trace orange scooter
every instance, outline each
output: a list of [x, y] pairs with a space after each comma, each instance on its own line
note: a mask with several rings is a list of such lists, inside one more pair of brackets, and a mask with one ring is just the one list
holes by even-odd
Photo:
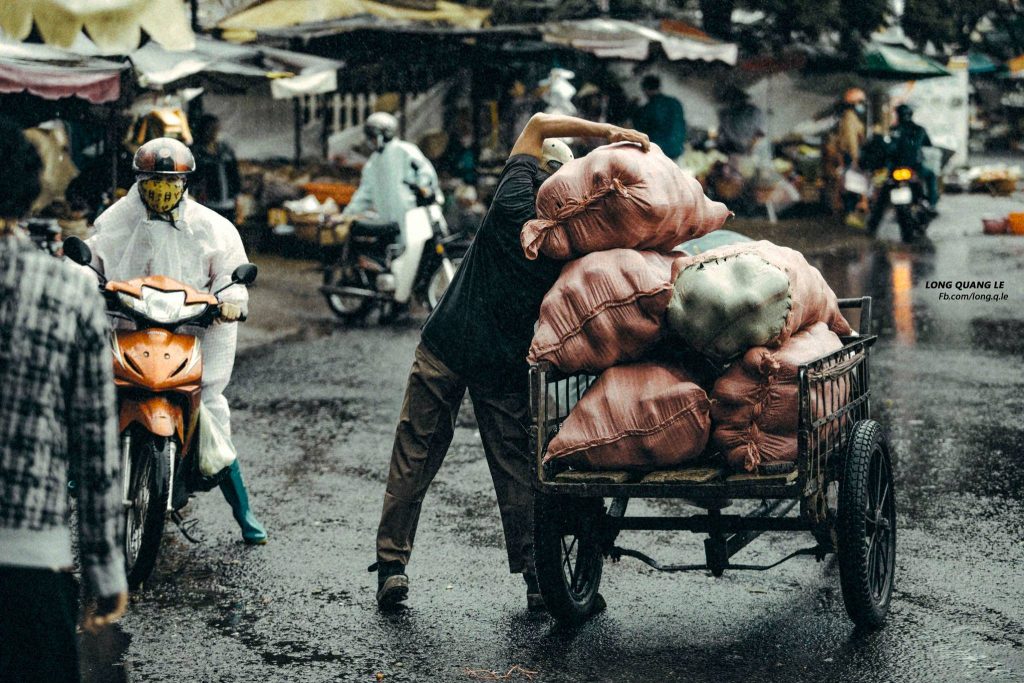
[[[218, 318], [220, 302], [216, 295], [228, 286], [252, 284], [258, 272], [254, 264], [242, 264], [232, 275], [232, 283], [210, 295], [164, 276], [156, 275], [125, 281], [103, 281], [102, 288], [111, 315], [135, 322], [135, 330], [114, 330], [111, 339], [118, 404], [122, 459], [122, 485], [125, 514], [125, 557], [129, 588], [136, 589], [147, 579], [155, 564], [168, 512], [181, 524], [177, 511], [186, 505], [191, 492], [209, 490], [219, 484], [220, 476], [204, 476], [199, 467], [199, 421], [203, 367], [200, 341], [196, 335], [177, 331], [183, 326], [206, 328]], [[64, 241], [64, 254], [75, 263], [88, 266], [92, 260], [91, 248], [75, 236]]]

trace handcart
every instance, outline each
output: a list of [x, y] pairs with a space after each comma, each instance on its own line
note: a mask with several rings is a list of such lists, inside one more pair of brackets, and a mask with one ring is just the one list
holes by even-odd
[[[552, 615], [561, 623], [578, 624], [589, 618], [597, 602], [604, 558], [634, 557], [663, 572], [706, 571], [719, 577], [727, 570], [767, 570], [797, 556], [810, 555], [822, 561], [829, 553], [836, 553], [845, 607], [854, 624], [868, 629], [882, 626], [891, 602], [895, 564], [896, 524], [891, 448], [883, 427], [870, 416], [869, 352], [877, 338], [870, 335], [871, 298], [841, 299], [839, 305], [846, 315], [859, 313], [859, 335], [842, 338], [844, 348], [798, 367], [798, 455], [795, 463], [770, 463], [751, 473], [732, 473], [711, 446], [693, 465], [655, 472], [559, 470], [556, 463], [543, 463], [546, 448], [573, 406], [597, 378], [591, 374], [564, 375], [545, 361], [530, 367], [532, 461], [538, 482], [534, 520], [535, 562], [541, 594]], [[633, 530], [686, 531], [704, 534], [705, 563], [689, 565], [664, 565], [643, 553], [616, 545], [620, 532]], [[733, 563], [731, 558], [765, 531], [809, 532], [816, 543], [765, 566]], [[627, 516], [630, 498], [682, 499], [702, 512], [683, 516]], [[759, 501], [757, 508], [745, 514], [729, 514], [728, 509], [737, 501]]]

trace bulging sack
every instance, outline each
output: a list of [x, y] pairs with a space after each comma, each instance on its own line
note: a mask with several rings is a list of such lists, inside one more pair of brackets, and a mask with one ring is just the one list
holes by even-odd
[[785, 343], [794, 333], [816, 322], [823, 322], [837, 335], [849, 335], [852, 330], [838, 308], [837, 298], [820, 273], [797, 251], [764, 240], [715, 248], [697, 256], [680, 259], [675, 265], [674, 291], [668, 308], [667, 319], [669, 329], [695, 350], [715, 360], [729, 360], [756, 346], [775, 348]]
[[[754, 471], [760, 463], [796, 460], [798, 448], [797, 435], [799, 418], [797, 373], [799, 366], [842, 348], [841, 340], [823, 323], [817, 323], [793, 336], [776, 351], [762, 346], [750, 349], [717, 380], [712, 391], [712, 444], [723, 453], [731, 468]], [[831, 384], [824, 385], [827, 396], [811, 393], [811, 412], [817, 417], [836, 410], [848, 400], [849, 392], [844, 381], [839, 380], [839, 395], [834, 395]]]
[[537, 218], [526, 223], [521, 233], [521, 244], [528, 259], [536, 259], [540, 253], [554, 259], [569, 259], [588, 253], [618, 248], [649, 249], [667, 251], [684, 242], [721, 227], [731, 213], [725, 205], [707, 198], [697, 180], [665, 156], [655, 144], [647, 154], [631, 142], [602, 146], [581, 158], [567, 163], [542, 184], [537, 197]]
[[651, 362], [611, 367], [603, 373], [574, 407], [549, 445], [544, 462], [554, 461], [580, 469], [609, 470], [653, 470], [673, 467], [698, 457], [706, 446], [710, 431], [710, 402], [706, 393], [682, 369]]
[[621, 362], [639, 359], [661, 336], [666, 308], [672, 293], [672, 264], [676, 257], [645, 251], [616, 249], [589, 254], [566, 265], [557, 281], [542, 302], [538, 326], [528, 356], [530, 362], [549, 361], [564, 372], [601, 371]]

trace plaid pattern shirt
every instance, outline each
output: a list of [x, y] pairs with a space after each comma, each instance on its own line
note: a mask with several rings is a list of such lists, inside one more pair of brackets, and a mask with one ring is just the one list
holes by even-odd
[[79, 557], [84, 577], [96, 595], [108, 596], [126, 590], [122, 542], [123, 529], [116, 403], [104, 305], [94, 279], [70, 263], [64, 263], [35, 249], [25, 237], [0, 234], [0, 565], [19, 566], [49, 565], [45, 558], [70, 557], [70, 534], [68, 530], [68, 480], [74, 481], [79, 523]]

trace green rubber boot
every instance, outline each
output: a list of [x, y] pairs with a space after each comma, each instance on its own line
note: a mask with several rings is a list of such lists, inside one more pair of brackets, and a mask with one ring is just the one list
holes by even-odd
[[247, 492], [242, 477], [237, 458], [230, 467], [228, 477], [220, 484], [220, 488], [225, 498], [231, 507], [235, 519], [241, 528], [243, 540], [247, 543], [261, 545], [267, 543], [267, 534], [264, 528], [251, 512]]

